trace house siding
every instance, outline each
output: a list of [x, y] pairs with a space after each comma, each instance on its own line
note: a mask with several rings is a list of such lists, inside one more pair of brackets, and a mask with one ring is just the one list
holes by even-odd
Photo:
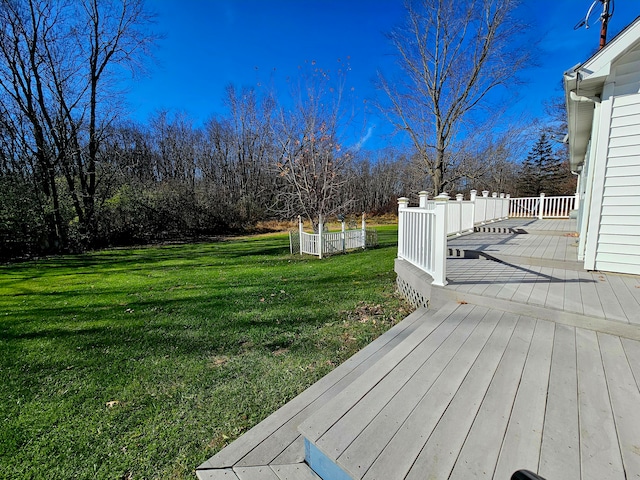
[[595, 268], [599, 270], [635, 274], [640, 274], [640, 51], [633, 51], [622, 57], [616, 64], [613, 71], [615, 84], [610, 122], [610, 134], [608, 147], [598, 236], [595, 261]]

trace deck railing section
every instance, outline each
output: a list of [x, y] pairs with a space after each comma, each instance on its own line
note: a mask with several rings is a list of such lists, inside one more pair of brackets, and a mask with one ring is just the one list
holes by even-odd
[[469, 201], [463, 201], [463, 194], [458, 194], [455, 201], [449, 201], [449, 196], [445, 194], [438, 195], [434, 200], [428, 201], [426, 192], [420, 192], [420, 203], [418, 207], [409, 207], [407, 198], [403, 197], [398, 200], [399, 204], [398, 257], [411, 263], [432, 276], [434, 285], [446, 285], [446, 255], [447, 237], [473, 231], [475, 225], [507, 218], [509, 198], [503, 194], [494, 193], [490, 198], [488, 190], [483, 192], [481, 197], [473, 190]]
[[455, 201], [449, 201], [450, 197], [444, 193], [429, 201], [426, 192], [420, 192], [419, 207], [409, 207], [409, 198], [403, 197], [398, 200], [398, 257], [411, 263], [432, 276], [434, 285], [446, 285], [446, 275], [447, 237], [473, 231], [475, 226], [513, 217], [552, 218], [569, 218], [570, 211], [577, 206], [578, 196], [569, 196], [547, 197], [543, 194], [538, 197], [512, 198], [508, 194], [483, 192], [479, 197], [476, 190], [472, 190], [469, 201], [465, 201], [462, 194], [458, 194]]
[[540, 219], [547, 218], [569, 218], [571, 211], [577, 208], [578, 202], [578, 195], [546, 197], [542, 192], [540, 196], [532, 197], [511, 198], [509, 209], [509, 217], [530, 218], [536, 218]]

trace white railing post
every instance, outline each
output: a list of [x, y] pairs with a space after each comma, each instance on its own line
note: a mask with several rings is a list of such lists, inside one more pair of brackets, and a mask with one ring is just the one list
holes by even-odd
[[403, 211], [407, 208], [409, 203], [409, 199], [405, 197], [398, 198], [398, 258], [403, 260], [404, 256], [404, 235], [405, 221]]
[[444, 286], [447, 284], [446, 277], [447, 241], [447, 235], [448, 201], [450, 197], [444, 193], [435, 197], [435, 228], [434, 251], [434, 279], [432, 284], [438, 286]]
[[574, 198], [573, 208], [569, 209], [572, 210], [577, 210], [579, 207], [580, 196], [579, 192], [576, 192]]
[[342, 250], [344, 254], [346, 251], [346, 238], [345, 219], [341, 220], [341, 230]]
[[303, 235], [303, 224], [301, 216], [299, 214], [298, 219], [299, 226], [298, 224], [299, 236], [300, 241], [299, 243], [300, 255], [304, 254], [303, 253], [303, 240], [304, 242]]
[[505, 213], [505, 219], [508, 219], [510, 214], [510, 204], [511, 200], [510, 199], [510, 194], [506, 194], [505, 199], [506, 197], [506, 206], [505, 204], [506, 209], [504, 213]]
[[472, 202], [471, 213], [471, 227], [470, 232], [473, 232], [474, 230], [476, 214], [476, 202], [477, 190], [474, 189], [470, 191], [470, 202]]
[[319, 215], [318, 232], [318, 242], [319, 254], [319, 258], [322, 259], [323, 249], [323, 228], [322, 217], [323, 216]]
[[543, 220], [544, 210], [545, 195], [544, 193], [540, 193], [540, 198], [538, 215], [538, 219]]
[[363, 211], [361, 219], [362, 244], [362, 248], [365, 249], [366, 247], [366, 225], [365, 214]]
[[420, 191], [419, 194], [419, 206], [420, 208], [424, 208], [427, 206], [428, 196], [428, 192], [424, 191]]
[[481, 224], [483, 225], [486, 224], [487, 216], [487, 210], [489, 191], [484, 190], [483, 192], [482, 190], [482, 196], [484, 200], [483, 203], [484, 203], [483, 210], [483, 215]]
[[491, 223], [495, 222], [496, 218], [496, 213], [497, 199], [498, 195], [497, 192], [492, 192], [492, 209], [491, 220], [490, 218]]
[[458, 224], [458, 228], [456, 234], [457, 235], [461, 235], [462, 233], [463, 217], [463, 205], [462, 203], [464, 195], [460, 193], [459, 192], [456, 196], [457, 207], [459, 211]]

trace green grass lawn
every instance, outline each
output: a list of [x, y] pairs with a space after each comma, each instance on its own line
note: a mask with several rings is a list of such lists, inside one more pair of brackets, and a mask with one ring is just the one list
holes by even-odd
[[335, 367], [407, 314], [407, 308], [394, 293], [393, 260], [396, 254], [396, 227], [380, 227], [380, 248], [322, 259], [289, 255], [286, 235], [260, 236], [216, 243], [115, 250], [0, 267], [0, 479], [83, 478], [192, 478], [198, 465]]

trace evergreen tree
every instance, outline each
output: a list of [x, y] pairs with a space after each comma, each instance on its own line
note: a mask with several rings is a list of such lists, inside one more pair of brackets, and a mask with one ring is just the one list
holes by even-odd
[[569, 172], [564, 168], [563, 161], [555, 154], [548, 138], [547, 134], [543, 132], [536, 143], [531, 150], [522, 165], [518, 185], [519, 194], [522, 196], [539, 196], [541, 192], [548, 196], [565, 194], [564, 189]]

